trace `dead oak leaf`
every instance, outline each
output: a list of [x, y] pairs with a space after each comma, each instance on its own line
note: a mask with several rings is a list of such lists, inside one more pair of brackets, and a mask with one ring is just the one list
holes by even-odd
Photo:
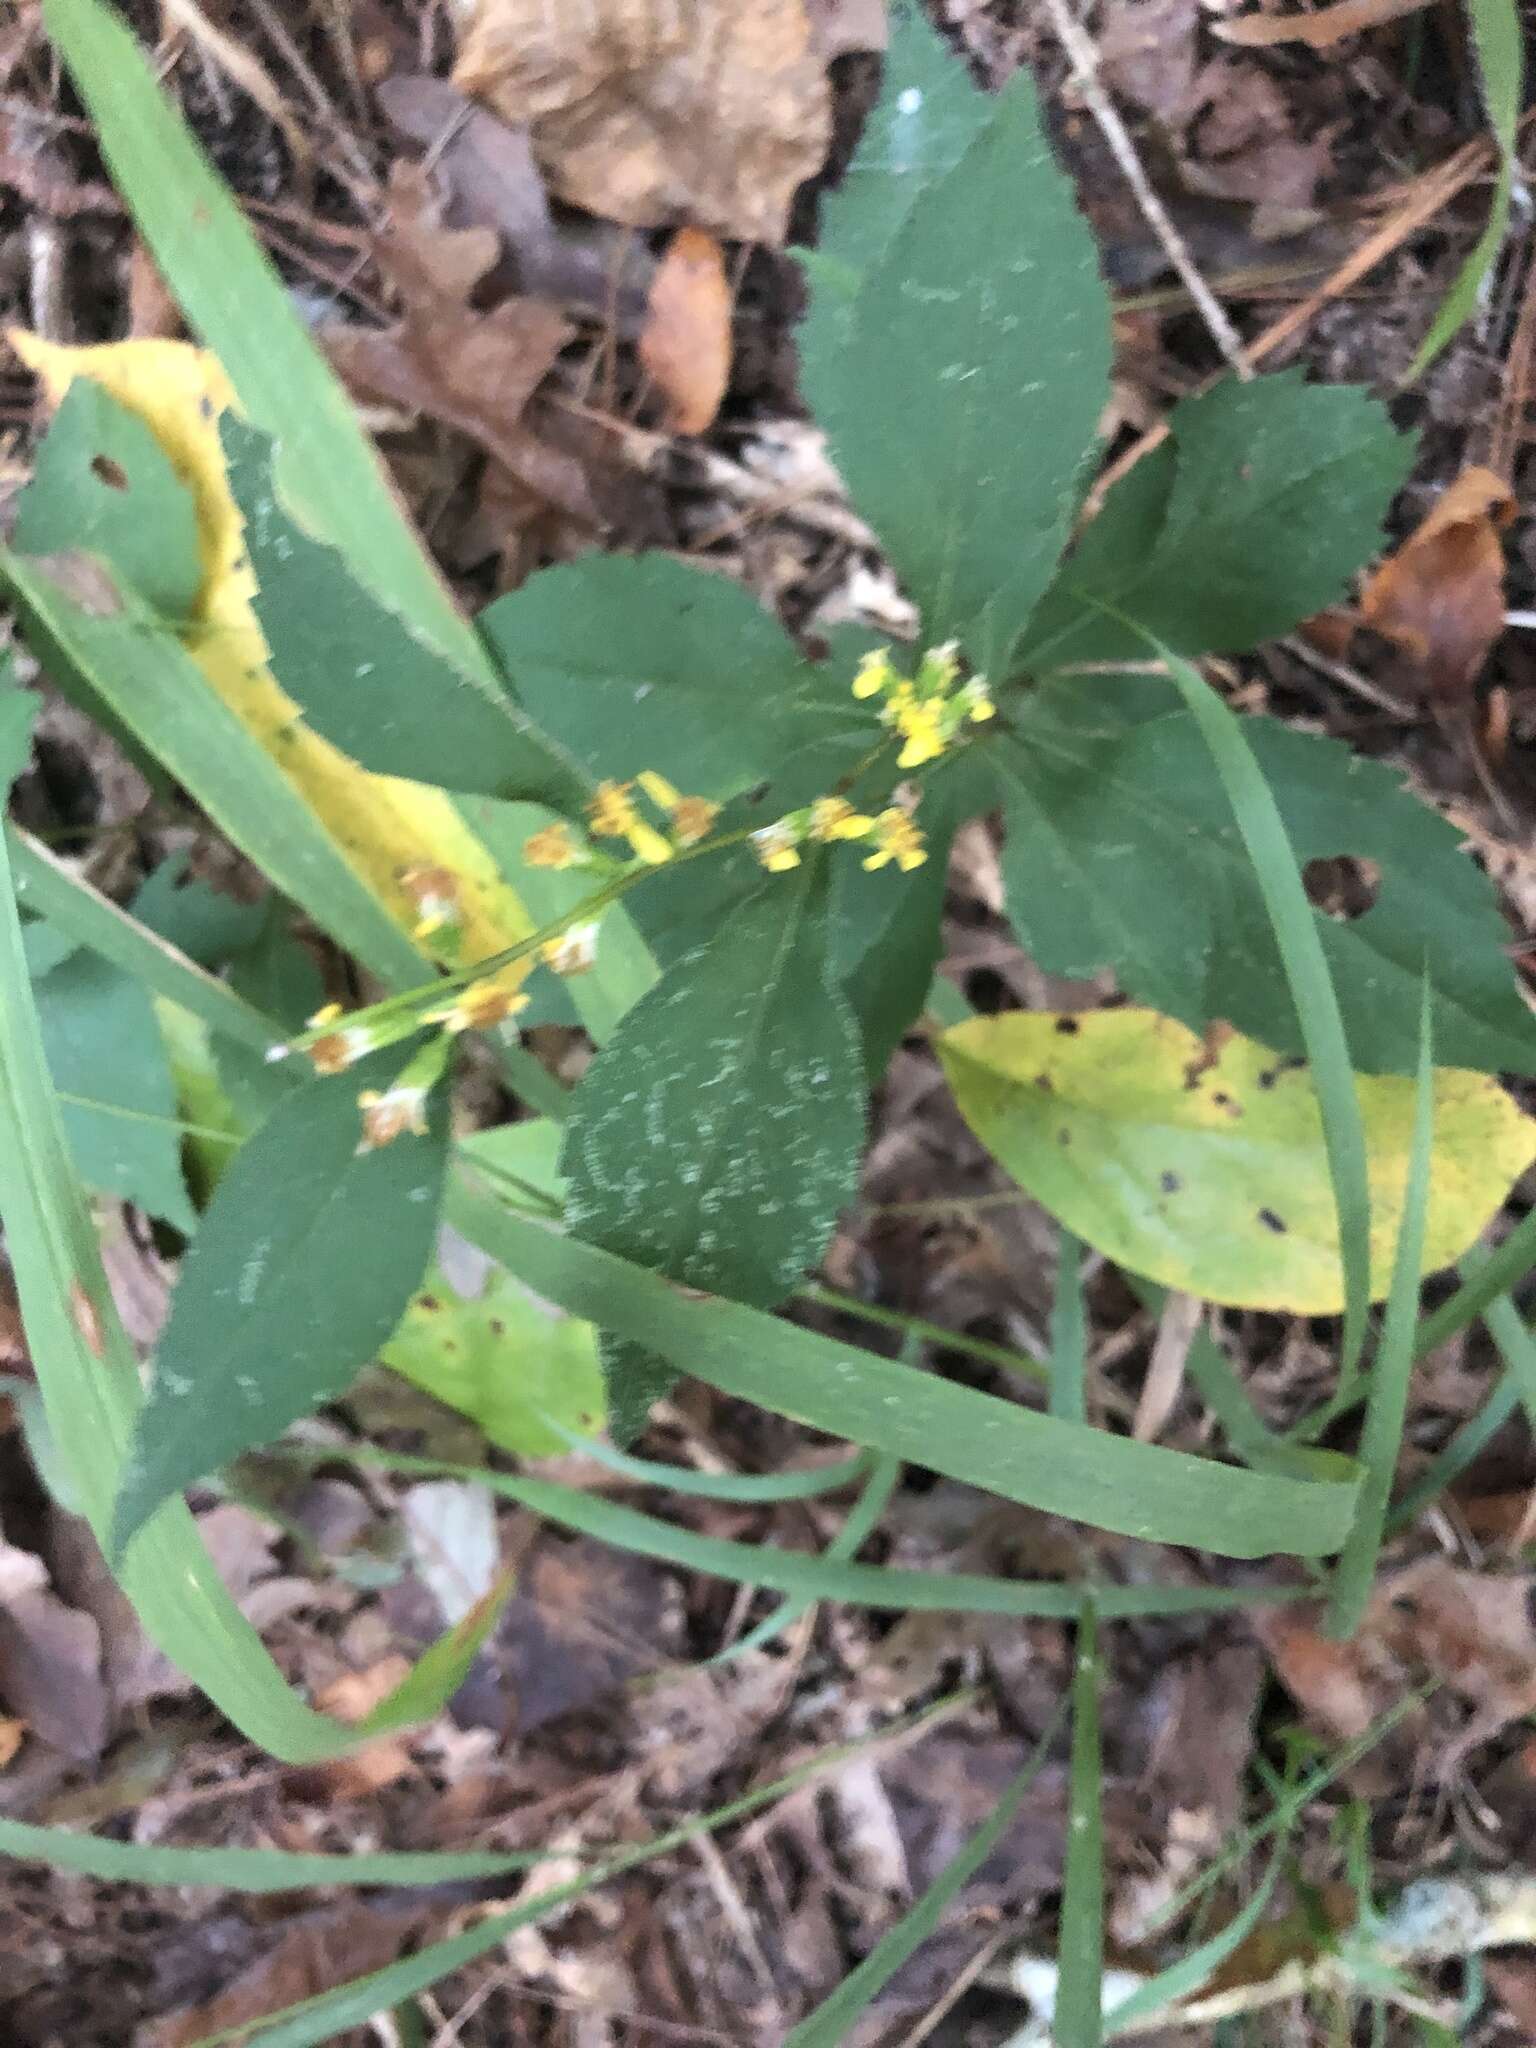
[[600, 524], [582, 467], [543, 442], [520, 418], [573, 331], [561, 312], [532, 298], [511, 298], [487, 312], [471, 304], [473, 289], [499, 257], [499, 240], [491, 228], [444, 229], [427, 172], [403, 163], [392, 174], [389, 217], [377, 245], [378, 261], [399, 292], [403, 317], [392, 329], [330, 328], [323, 334], [330, 357], [354, 394], [435, 419], [462, 432], [511, 472], [536, 497], [593, 526]]
[[830, 90], [802, 0], [594, 0], [555, 10], [544, 0], [478, 0], [460, 50], [453, 81], [514, 124], [527, 124], [535, 152], [557, 196], [596, 214], [644, 228], [693, 222], [726, 237], [782, 243], [795, 187], [820, 169], [830, 142]]
[[1474, 466], [1462, 472], [1446, 489], [1422, 523], [1374, 573], [1362, 593], [1361, 614], [1365, 623], [1401, 648], [1414, 665], [1431, 695], [1446, 706], [1457, 706], [1469, 693], [1504, 626], [1504, 555], [1500, 534], [1514, 516], [1515, 502], [1506, 483], [1492, 471]]
[[732, 300], [721, 246], [713, 235], [687, 225], [672, 237], [652, 284], [645, 323], [638, 339], [639, 360], [664, 397], [666, 430], [689, 435], [705, 432], [712, 423], [728, 386], [732, 356], [731, 342]]

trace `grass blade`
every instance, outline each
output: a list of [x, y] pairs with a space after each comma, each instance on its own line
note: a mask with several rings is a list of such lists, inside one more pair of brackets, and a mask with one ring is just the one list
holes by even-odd
[[[872, 1463], [864, 1486], [841, 1528], [823, 1555], [827, 1564], [850, 1562], [881, 1521], [902, 1471], [898, 1460], [877, 1457]], [[716, 1667], [766, 1645], [818, 1604], [808, 1596], [796, 1596], [783, 1603], [735, 1643], [707, 1661]]]
[[759, 1475], [706, 1473], [636, 1457], [598, 1439], [583, 1436], [549, 1415], [541, 1415], [540, 1420], [575, 1451], [588, 1457], [619, 1476], [685, 1496], [723, 1501], [735, 1504], [778, 1503], [810, 1499], [851, 1485], [864, 1478], [870, 1462], [866, 1452], [833, 1464]]
[[949, 1906], [990, 1856], [1013, 1821], [1047, 1757], [1064, 1716], [1065, 1701], [1043, 1733], [1028, 1762], [1002, 1792], [994, 1812], [949, 1861], [905, 1915], [883, 1935], [872, 1950], [821, 2005], [785, 2037], [781, 2048], [836, 2048], [889, 1981], [936, 1930]]
[[1467, 6], [1484, 102], [1498, 153], [1498, 165], [1488, 221], [1442, 303], [1402, 382], [1415, 383], [1475, 310], [1486, 279], [1501, 250], [1508, 230], [1513, 181], [1517, 164], [1517, 133], [1524, 90], [1524, 32], [1516, 0], [1468, 0]]
[[1050, 1321], [1051, 1347], [1049, 1413], [1059, 1419], [1082, 1424], [1086, 1419], [1086, 1391], [1085, 1387], [1087, 1334], [1082, 1271], [1082, 1245], [1064, 1225], [1059, 1227], [1057, 1272]]
[[1353, 1514], [1353, 1483], [1302, 1480], [1228, 1466], [1033, 1413], [1005, 1401], [829, 1340], [735, 1303], [686, 1297], [661, 1276], [543, 1227], [451, 1181], [446, 1212], [452, 1223], [546, 1300], [644, 1346], [712, 1385], [826, 1432], [1037, 1507], [1122, 1533], [1245, 1557], [1272, 1553], [1321, 1554], [1340, 1547]]
[[1536, 1208], [1532, 1209], [1499, 1245], [1469, 1274], [1463, 1265], [1463, 1284], [1455, 1294], [1421, 1321], [1414, 1340], [1414, 1357], [1418, 1361], [1479, 1317], [1501, 1295], [1512, 1292], [1536, 1266]]
[[506, 1875], [543, 1861], [543, 1852], [297, 1852], [244, 1848], [176, 1847], [125, 1841], [0, 1818], [0, 1855], [105, 1881], [167, 1886], [204, 1886], [246, 1894], [286, 1893], [302, 1886], [417, 1886]]
[[1536, 1343], [1527, 1325], [1507, 1296], [1502, 1296], [1489, 1304], [1484, 1316], [1485, 1324], [1506, 1366], [1508, 1375], [1520, 1403], [1524, 1407], [1533, 1435], [1536, 1435]]
[[1099, 1713], [1100, 1683], [1095, 1602], [1085, 1599], [1080, 1613], [1072, 1698], [1072, 1739], [1069, 1781], [1069, 1818], [1058, 1949], [1058, 1974], [1053, 2033], [1058, 2048], [1098, 2048], [1102, 2039], [1103, 1899], [1102, 1756]]
[[1113, 2038], [1133, 2023], [1166, 2013], [1170, 2026], [1177, 2026], [1177, 2013], [1170, 2010], [1180, 2000], [1201, 1989], [1218, 1967], [1240, 1946], [1264, 1915], [1285, 1862], [1283, 1840], [1251, 1898], [1218, 1932], [1186, 1952], [1176, 1962], [1152, 1976], [1106, 2014], [1104, 2024], [1105, 2038]]
[[1473, 1464], [1526, 1397], [1513, 1371], [1505, 1371], [1485, 1404], [1456, 1432], [1393, 1507], [1386, 1523], [1389, 1536], [1411, 1525], [1421, 1512]]
[[1370, 1382], [1359, 1456], [1363, 1473], [1358, 1511], [1334, 1573], [1326, 1619], [1326, 1632], [1340, 1639], [1354, 1634], [1369, 1598], [1384, 1532], [1406, 1415], [1413, 1360], [1413, 1342], [1433, 1158], [1434, 1082], [1429, 982], [1426, 975], [1421, 997], [1420, 1044], [1412, 1140], [1396, 1259]]
[[[1081, 1610], [1082, 1590], [1070, 1584], [865, 1565], [700, 1534], [603, 1497], [530, 1476], [509, 1474], [358, 1444], [344, 1454], [359, 1465], [415, 1476], [471, 1480], [564, 1528], [639, 1555], [747, 1585], [770, 1588], [810, 1601], [826, 1599], [879, 1609], [997, 1613], [1072, 1618]], [[1148, 1614], [1224, 1611], [1270, 1597], [1295, 1598], [1294, 1590], [1247, 1587], [1169, 1587], [1141, 1585], [1097, 1588], [1094, 1600], [1103, 1619], [1119, 1619]], [[335, 1445], [307, 1452], [285, 1445], [283, 1455], [298, 1462], [323, 1463], [341, 1456]], [[864, 1496], [879, 1517], [888, 1464]], [[854, 1525], [858, 1543], [869, 1532]]]
[[1141, 635], [1161, 658], [1205, 739], [1253, 866], [1290, 988], [1318, 1096], [1337, 1214], [1346, 1297], [1340, 1371], [1341, 1384], [1350, 1385], [1358, 1372], [1366, 1332], [1370, 1298], [1367, 1152], [1347, 1040], [1328, 965], [1284, 821], [1236, 716], [1192, 666], [1146, 634]]

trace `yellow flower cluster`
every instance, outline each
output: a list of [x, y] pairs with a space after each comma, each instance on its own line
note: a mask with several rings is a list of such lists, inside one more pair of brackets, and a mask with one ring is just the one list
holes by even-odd
[[761, 865], [770, 872], [786, 872], [801, 865], [801, 847], [808, 842], [870, 841], [874, 849], [863, 862], [864, 868], [875, 871], [893, 862], [905, 873], [923, 864], [926, 858], [923, 835], [906, 810], [894, 804], [873, 816], [856, 812], [850, 804], [837, 797], [822, 797], [804, 809], [789, 813], [750, 835], [750, 842]]
[[[681, 794], [667, 779], [655, 771], [644, 770], [633, 780], [601, 782], [586, 809], [593, 836], [627, 841], [635, 857], [648, 864], [659, 865], [706, 839], [720, 813], [720, 805], [706, 798]], [[562, 821], [534, 833], [524, 844], [523, 857], [530, 866], [557, 869], [602, 865], [602, 859], [585, 852]], [[666, 831], [659, 830], [638, 808], [634, 795], [636, 784], [666, 822]]]
[[879, 717], [904, 741], [897, 765], [903, 770], [917, 768], [939, 757], [950, 747], [965, 724], [986, 722], [996, 713], [984, 676], [976, 676], [960, 684], [957, 643], [950, 641], [924, 653], [915, 678], [904, 676], [894, 667], [886, 650], [874, 650], [863, 657], [853, 679], [852, 694], [858, 699], [884, 698]]

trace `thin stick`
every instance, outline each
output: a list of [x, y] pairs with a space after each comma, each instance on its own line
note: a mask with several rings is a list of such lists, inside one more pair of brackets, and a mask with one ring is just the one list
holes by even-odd
[[1191, 297], [1218, 349], [1240, 378], [1247, 380], [1254, 374], [1245, 348], [1147, 177], [1129, 133], [1098, 75], [1099, 56], [1090, 36], [1072, 14], [1067, 0], [1045, 0], [1046, 10], [1073, 67], [1074, 80], [1136, 198], [1138, 206]]

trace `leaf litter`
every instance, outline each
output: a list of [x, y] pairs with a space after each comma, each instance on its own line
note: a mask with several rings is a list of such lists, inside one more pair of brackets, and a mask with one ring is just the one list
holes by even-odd
[[[825, 1615], [777, 1654], [756, 1653], [712, 1678], [654, 1684], [658, 1642], [669, 1655], [706, 1656], [755, 1615], [726, 1589], [647, 1570], [643, 1581], [596, 1588], [602, 1564], [581, 1567], [562, 1544], [538, 1623], [524, 1613], [508, 1671], [491, 1677], [496, 1725], [464, 1729], [444, 1720], [410, 1746], [417, 1761], [370, 1793], [360, 1784], [331, 1809], [301, 1780], [241, 1792], [242, 1763], [218, 1740], [207, 1741], [174, 1691], [145, 1696], [153, 1722], [180, 1746], [173, 1790], [158, 1816], [139, 1794], [137, 1825], [249, 1840], [365, 1841], [379, 1829], [399, 1843], [461, 1837], [457, 1829], [550, 1843], [563, 1852], [646, 1813], [648, 1788], [662, 1801], [720, 1796], [748, 1759], [774, 1749], [787, 1759], [888, 1709], [897, 1697], [920, 1701], [957, 1677], [989, 1688], [931, 1742], [884, 1756], [843, 1797], [795, 1803], [726, 1856], [729, 1884], [717, 1872], [676, 1864], [659, 1891], [634, 1887], [622, 1947], [615, 1924], [567, 1922], [519, 1952], [526, 1974], [516, 2001], [490, 1981], [457, 1984], [467, 2042], [547, 2038], [529, 2009], [576, 2000], [612, 2035], [624, 2008], [671, 2015], [679, 2025], [738, 2026], [740, 2012], [795, 2011], [808, 1986], [813, 1996], [866, 1948], [955, 1840], [955, 1815], [984, 1813], [1067, 1669], [1063, 1630], [1044, 1622], [982, 1631], [928, 1625], [929, 1641], [874, 1639], [857, 1619]], [[503, 533], [530, 505], [554, 506], [577, 545], [604, 527], [579, 489], [581, 468], [541, 470], [539, 445], [565, 374], [554, 366], [633, 345], [664, 245], [649, 227], [615, 235], [551, 208], [541, 183], [584, 119], [612, 152], [592, 192], [660, 191], [675, 174], [658, 119], [604, 131], [602, 86], [567, 102], [534, 147], [517, 154], [518, 128], [460, 100], [443, 125], [462, 121], [493, 167], [464, 170], [451, 140], [429, 176], [441, 184], [448, 239], [425, 178], [400, 201], [408, 244], [393, 274], [402, 320], [367, 343], [389, 372], [373, 394], [461, 433], [519, 492]], [[1385, 189], [1385, 169], [1352, 128], [1344, 64], [1309, 81], [1253, 51], [1217, 50], [1208, 18], [1192, 8], [1170, 9], [1154, 50], [1139, 8], [1105, 5], [1097, 23], [1115, 92], [1163, 127], [1177, 220], [1218, 274], [1327, 258], [1348, 222], [1329, 211], [1364, 165]], [[1268, 1755], [1285, 1734], [1285, 1694], [1270, 1692], [1255, 1707], [1255, 1642], [1310, 1715], [1320, 1681], [1305, 1675], [1304, 1631], [1285, 1650], [1256, 1608], [1253, 1630], [1124, 1631], [1118, 1639], [1106, 1711], [1112, 1863], [1120, 1900], [1120, 1938], [1132, 1941], [1159, 1900], [1197, 1872], [1236, 1816], [1253, 1811], [1244, 1736], [1255, 1719]], [[1039, 1339], [1053, 1251], [1044, 1217], [1002, 1188], [938, 1106], [930, 1061], [916, 1046], [900, 1052], [887, 1088], [865, 1190], [873, 1206], [948, 1199], [943, 1215], [853, 1218], [836, 1250], [840, 1278], [877, 1301], [897, 1301], [966, 1335], [1018, 1345]], [[1399, 1797], [1426, 1781], [1435, 1757], [1474, 1730], [1487, 1744], [1453, 1757], [1514, 1824], [1531, 1772], [1509, 1717], [1528, 1699], [1531, 1646], [1518, 1624], [1526, 1577], [1501, 1561], [1414, 1559], [1411, 1537], [1392, 1584], [1417, 1604], [1374, 1617], [1351, 1668], [1349, 1653], [1311, 1637], [1313, 1665], [1330, 1659], [1355, 1689], [1319, 1726], [1356, 1733], [1418, 1682], [1440, 1681], [1424, 1721], [1410, 1716], [1381, 1788]], [[728, 405], [723, 423], [684, 465], [658, 442], [626, 441], [690, 480], [672, 488], [672, 533], [691, 537], [733, 528], [711, 551], [802, 618], [837, 592], [851, 549], [866, 578], [876, 573], [866, 542], [833, 533], [837, 502], [802, 453], [772, 453], [771, 436], [743, 442]], [[181, 1983], [168, 1971], [128, 1990], [137, 2011], [195, 2010], [201, 2027], [247, 1968], [248, 2013], [396, 1952], [411, 1931], [371, 1910], [325, 1909], [311, 1927], [288, 1914], [256, 1931], [225, 1915], [206, 1938], [161, 1903], [154, 1945], [174, 1931]], [[897, 2010], [922, 2020], [994, 1937], [999, 1898], [1048, 1924], [1063, 1810], [1058, 1771], [995, 1880], [965, 1900], [922, 1970], [891, 1989]], [[75, 1893], [53, 1925], [75, 1923], [79, 1987], [12, 1979], [26, 2048], [66, 2027], [71, 2040], [122, 2039], [123, 1957], [143, 1957], [145, 1933], [116, 1920], [109, 1895]], [[352, 1587], [350, 1611], [269, 1597], [268, 1625], [283, 1655], [318, 1685], [339, 1683], [339, 1661], [370, 1684], [382, 1683], [398, 1632], [379, 1620], [377, 1589]], [[1436, 621], [1451, 613], [1463, 671], [1482, 635], [1483, 687], [1514, 689], [1517, 739], [1522, 671], [1489, 594], [1488, 528], [1499, 526], [1498, 505], [1459, 543], [1477, 588], [1463, 587], [1457, 569], [1416, 600]], [[647, 1450], [774, 1470], [797, 1446], [791, 1432], [692, 1389], [659, 1424]], [[949, 945], [960, 979], [983, 1000], [1006, 986], [1036, 1007], [1062, 1007], [1064, 984], [1026, 961], [970, 885], [955, 900]], [[1275, 1318], [1233, 1313], [1218, 1323], [1272, 1423], [1304, 1395], [1310, 1361], [1326, 1357], [1305, 1331]], [[1110, 1274], [1090, 1272], [1094, 1397], [1108, 1415], [1130, 1415], [1152, 1331]], [[1435, 780], [1434, 742], [1370, 713], [1363, 730], [1347, 684], [1322, 691], [1283, 662], [1241, 686], [1268, 694], [1282, 717], [1316, 718], [1379, 752], [1405, 750]], [[975, 1502], [904, 1487], [883, 1537], [893, 1562], [982, 1561]], [[725, 149], [654, 228], [696, 227], [719, 237], [771, 230], [793, 186], [783, 171], [741, 201]], [[992, 1559], [1075, 1575], [1088, 1563], [1132, 1575], [1140, 1568], [1133, 1545], [1084, 1559], [1079, 1532], [1020, 1516]], [[835, 1532], [839, 1511], [813, 1506], [748, 1511], [691, 1503], [684, 1513], [712, 1533], [801, 1547]], [[1205, 366], [1177, 328], [1179, 309], [1125, 315], [1154, 336], [1126, 406], [1152, 418], [1165, 389], [1182, 387]], [[1422, 1459], [1487, 1390], [1492, 1361], [1475, 1342], [1441, 1367], [1407, 1458]], [[1004, 69], [1036, 54], [1015, 9], [949, 5], [935, 11], [996, 83]], [[1082, 173], [1114, 267], [1123, 280], [1153, 285], [1163, 272], [1159, 254], [1107, 178]], [[1410, 273], [1389, 280], [1384, 309], [1356, 302], [1327, 312], [1316, 335], [1324, 365], [1344, 323], [1390, 361], [1394, 317], [1389, 286], [1423, 289]], [[303, 1580], [311, 1569], [292, 1538], [254, 1533], [216, 1507], [254, 1567], [249, 1590]], [[1507, 1446], [1484, 1480], [1473, 1467], [1451, 1511], [1494, 1528], [1479, 1503], [1519, 1498], [1530, 1469], [1523, 1445]], [[865, 7], [805, 9], [823, 56], [844, 59], [876, 45]], [[1434, 393], [1440, 483], [1475, 459], [1465, 407], [1448, 381]], [[1430, 1799], [1411, 1811], [1406, 1847], [1384, 1840], [1383, 1881], [1389, 1886], [1443, 1850]], [[53, 1597], [93, 1619], [109, 1664], [112, 1633], [55, 1548], [28, 1527], [24, 1552], [52, 1574]], [[551, 1681], [549, 1713], [515, 1747], [498, 1737], [521, 1670]], [[1305, 1882], [1325, 1882], [1338, 1869], [1327, 1838], [1334, 1807], [1321, 1796], [1298, 1844]], [[521, 313], [472, 349], [466, 339], [503, 293], [540, 302], [547, 317], [520, 328]], [[1508, 549], [1509, 603], [1528, 603], [1533, 561], [1524, 521], [1497, 536]], [[495, 373], [481, 368], [462, 391], [446, 368], [464, 348], [471, 364], [500, 363], [515, 400], [498, 416], [482, 401]], [[215, 125], [230, 87], [202, 79], [185, 52], [174, 81]], [[1400, 160], [1437, 155], [1451, 140], [1442, 110], [1429, 107]], [[502, 1542], [523, 1564], [531, 1597], [540, 1583], [540, 1543], [513, 1518]], [[405, 474], [420, 504], [445, 493], [442, 456], [419, 456]], [[259, 179], [280, 159], [248, 135], [228, 159]], [[809, 154], [815, 115], [801, 110], [779, 139], [786, 165], [794, 148]], [[992, 1366], [939, 1346], [930, 1355], [941, 1370], [986, 1377]], [[1193, 1441], [1201, 1424], [1188, 1397], [1174, 1407], [1167, 1441]], [[775, 510], [780, 497], [808, 499], [824, 523], [799, 527]], [[615, 9], [623, 34], [645, 38], [661, 10]], [[22, 1789], [15, 1773], [46, 1746], [34, 1727], [0, 1779]], [[1396, 61], [1390, 25], [1361, 48], [1360, 63]], [[432, 150], [420, 104], [402, 124], [416, 145]], [[18, 1899], [0, 1902], [0, 1932], [13, 1947]], [[605, 1645], [601, 1654], [558, 1627], [574, 1618]], [[1315, 239], [1297, 246], [1296, 222], [1322, 212]], [[452, 245], [453, 229], [489, 230], [493, 241]], [[608, 305], [595, 275], [612, 261], [618, 282]], [[224, 1797], [179, 1804], [198, 1779]], [[375, 1507], [388, 1519], [399, 1513], [389, 1489], [375, 1489]], [[56, 205], [50, 218], [112, 220]], [[733, 1885], [754, 1940], [727, 1908]], [[1194, 1754], [1219, 1759], [1203, 1777], [1187, 1767]], [[764, 424], [793, 450], [792, 422]], [[659, 94], [685, 90], [658, 64]], [[413, 1574], [381, 1550], [378, 1569]], [[36, 73], [16, 73], [23, 90], [38, 90]], [[273, 75], [286, 76], [279, 56], [263, 53]], [[1103, 993], [1071, 984], [1077, 1002]]]

